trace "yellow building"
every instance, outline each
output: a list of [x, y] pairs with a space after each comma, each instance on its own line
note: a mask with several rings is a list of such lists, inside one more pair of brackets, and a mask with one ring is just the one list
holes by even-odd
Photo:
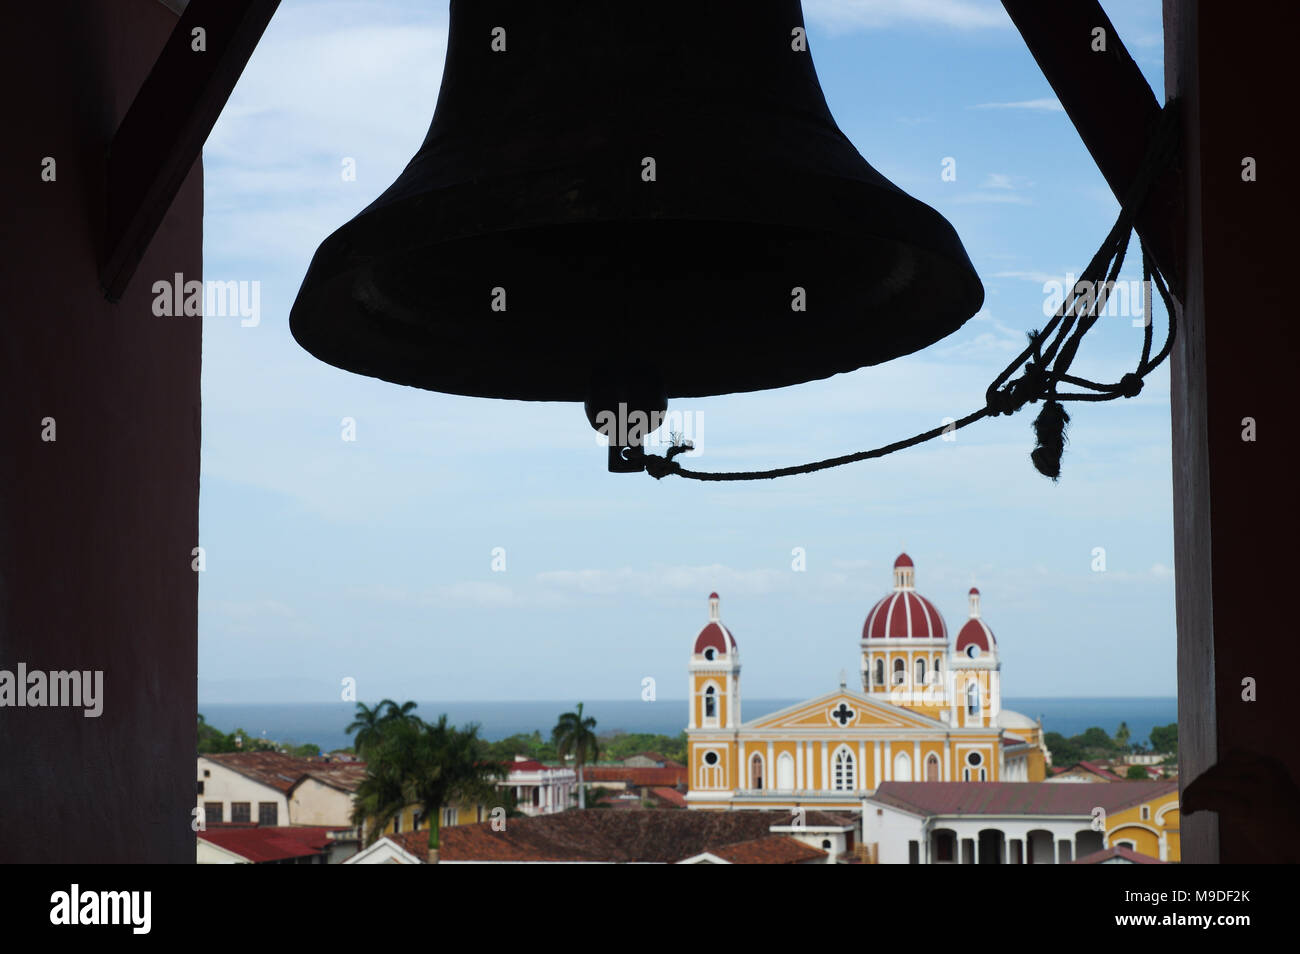
[[[466, 803], [457, 803], [440, 809], [440, 829], [479, 822], [490, 817], [491, 807]], [[421, 817], [421, 810], [419, 805], [410, 805], [386, 824], [381, 834], [387, 835], [420, 830], [426, 830], [430, 827], [427, 819]], [[366, 834], [371, 830], [367, 827]]]
[[[1126, 847], [1149, 857], [1178, 863], [1181, 857], [1180, 832], [1180, 811], [1177, 784], [1170, 784], [1169, 789], [1156, 797], [1108, 815], [1105, 830], [1105, 848]], [[1130, 783], [1110, 783], [1116, 785], [1124, 785]]]
[[842, 678], [838, 690], [746, 723], [741, 716], [740, 652], [735, 639], [721, 620], [719, 594], [709, 595], [709, 620], [696, 638], [689, 666], [691, 695], [688, 721], [689, 807], [710, 809], [791, 807], [854, 808], [883, 781], [1041, 781], [1046, 775], [1047, 753], [1038, 722], [1001, 707], [999, 655], [995, 638], [981, 616], [979, 591], [969, 590], [969, 617], [951, 648], [944, 618], [930, 601], [916, 592], [914, 562], [904, 553], [894, 562], [894, 588], [869, 611], [860, 640], [862, 690], [849, 689]]

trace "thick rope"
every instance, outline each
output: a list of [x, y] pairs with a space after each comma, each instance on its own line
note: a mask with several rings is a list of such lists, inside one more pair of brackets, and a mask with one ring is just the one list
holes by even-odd
[[[1165, 281], [1142, 244], [1145, 330], [1142, 351], [1137, 367], [1114, 383], [1098, 383], [1068, 373], [1083, 338], [1099, 319], [1121, 268], [1136, 217], [1156, 175], [1172, 160], [1179, 139], [1177, 106], [1165, 106], [1139, 171], [1126, 191], [1117, 220], [1102, 245], [1045, 328], [1029, 332], [1029, 344], [988, 386], [985, 406], [957, 420], [881, 447], [810, 463], [760, 471], [704, 472], [685, 469], [673, 459], [693, 447], [689, 441], [673, 445], [664, 456], [642, 453], [639, 448], [629, 449], [643, 460], [646, 471], [657, 480], [670, 475], [704, 481], [747, 481], [806, 474], [891, 454], [961, 428], [987, 417], [1017, 413], [1025, 404], [1045, 400], [1044, 407], [1033, 423], [1037, 443], [1030, 456], [1038, 472], [1057, 480], [1065, 441], [1064, 430], [1070, 419], [1060, 401], [1100, 401], [1135, 397], [1141, 392], [1145, 378], [1169, 356], [1175, 335], [1175, 309]], [[1168, 333], [1159, 354], [1151, 358], [1153, 311], [1150, 289], [1158, 291], [1168, 317]], [[1060, 393], [1059, 385], [1068, 385], [1086, 390]]]

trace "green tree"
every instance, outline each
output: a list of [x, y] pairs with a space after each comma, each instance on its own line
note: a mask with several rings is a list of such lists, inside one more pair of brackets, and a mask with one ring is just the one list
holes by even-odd
[[484, 757], [506, 762], [512, 761], [516, 755], [523, 755], [529, 758], [544, 761], [556, 761], [557, 754], [552, 743], [542, 738], [540, 731], [535, 730], [530, 734], [519, 733], [495, 742], [482, 742]]
[[563, 713], [552, 731], [552, 738], [559, 759], [573, 758], [577, 772], [578, 781], [579, 809], [586, 809], [586, 797], [584, 775], [584, 766], [589, 761], [595, 761], [599, 758], [600, 746], [595, 731], [596, 721], [594, 717], [583, 717], [584, 704], [579, 702], [576, 712]]
[[386, 722], [394, 720], [407, 720], [414, 719], [418, 721], [418, 716], [412, 715], [418, 705], [413, 701], [407, 701], [400, 706], [392, 700], [386, 699], [381, 701], [378, 708], [383, 710], [382, 720]]
[[1090, 727], [1081, 735], [1073, 738], [1085, 749], [1098, 750], [1098, 754], [1104, 754], [1114, 749], [1114, 742], [1103, 728], [1097, 727]]
[[1176, 754], [1178, 747], [1178, 726], [1176, 722], [1165, 726], [1155, 726], [1150, 730], [1149, 737], [1153, 751], [1157, 753], [1169, 753]]
[[[346, 727], [345, 732], [354, 736], [354, 747], [359, 757], [366, 758], [366, 750], [380, 741], [382, 724], [385, 722], [384, 702], [371, 709], [361, 702], [357, 702], [353, 721]], [[384, 700], [389, 706], [393, 705], [391, 700]]]
[[417, 805], [429, 825], [429, 849], [438, 848], [442, 807], [459, 800], [482, 804], [507, 801], [494, 783], [507, 775], [503, 764], [483, 761], [476, 724], [460, 729], [448, 725], [445, 713], [435, 724], [425, 724], [406, 710], [406, 715], [383, 721], [378, 740], [370, 745], [366, 776], [358, 788], [353, 814], [354, 823], [371, 825], [366, 844], [373, 843], [386, 826], [409, 805]]
[[257, 752], [278, 751], [278, 746], [274, 741], [253, 735], [239, 726], [229, 735], [235, 747], [230, 751], [245, 752]]
[[1124, 750], [1128, 751], [1131, 734], [1126, 722], [1121, 721], [1115, 735], [1114, 740], [1117, 746]]
[[1058, 732], [1045, 732], [1044, 741], [1052, 755], [1053, 765], [1060, 767], [1067, 767], [1084, 759], [1083, 748], [1073, 739], [1067, 739]]
[[684, 731], [676, 737], [650, 733], [627, 733], [620, 730], [601, 735], [603, 756], [609, 760], [620, 761], [642, 752], [653, 751], [680, 762], [685, 762], [686, 738]]
[[1125, 778], [1131, 780], [1144, 780], [1149, 777], [1142, 765], [1132, 765], [1128, 767]]
[[232, 737], [206, 722], [205, 717], [201, 714], [197, 714], [197, 754], [223, 753], [237, 751]]

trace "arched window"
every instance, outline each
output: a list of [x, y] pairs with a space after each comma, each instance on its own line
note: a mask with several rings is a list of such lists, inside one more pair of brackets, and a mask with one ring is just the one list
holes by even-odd
[[899, 751], [894, 760], [893, 781], [908, 782], [912, 781], [912, 769], [910, 756], [905, 752]]
[[834, 758], [832, 777], [834, 790], [841, 791], [850, 791], [856, 788], [856, 762], [851, 752], [845, 745], [836, 751]]
[[980, 711], [979, 686], [974, 682], [970, 682], [967, 687], [966, 695], [967, 697], [967, 715], [978, 715]]
[[926, 661], [924, 657], [915, 659], [915, 684], [918, 686], [924, 686], [926, 679]]
[[715, 687], [711, 685], [705, 689], [704, 698], [704, 714], [706, 719], [717, 719], [717, 695]]
[[875, 671], [874, 686], [885, 686], [885, 677], [884, 660], [878, 658], [875, 663]]
[[764, 765], [762, 756], [756, 752], [750, 759], [750, 774], [751, 788], [755, 790], [762, 790], [764, 787]]
[[939, 760], [936, 754], [930, 753], [926, 759], [925, 776], [926, 781], [931, 782], [940, 780], [940, 765]]
[[893, 664], [893, 685], [902, 685], [906, 682], [905, 664], [904, 659], [896, 658]]
[[781, 791], [793, 791], [795, 787], [795, 766], [793, 757], [787, 752], [782, 752], [777, 759], [777, 771], [776, 788]]

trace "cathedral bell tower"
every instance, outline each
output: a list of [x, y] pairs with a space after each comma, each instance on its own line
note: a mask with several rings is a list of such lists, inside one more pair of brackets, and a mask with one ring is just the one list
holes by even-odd
[[740, 695], [739, 691], [740, 667], [739, 652], [733, 636], [720, 620], [720, 599], [715, 591], [709, 595], [709, 620], [696, 638], [689, 668], [690, 678], [690, 708], [689, 729], [735, 729], [741, 722]]
[[972, 587], [969, 592], [969, 618], [959, 632], [950, 664], [953, 678], [951, 724], [964, 727], [996, 727], [998, 714], [1001, 710], [1000, 685], [1000, 660], [995, 636], [981, 617], [979, 589]]

